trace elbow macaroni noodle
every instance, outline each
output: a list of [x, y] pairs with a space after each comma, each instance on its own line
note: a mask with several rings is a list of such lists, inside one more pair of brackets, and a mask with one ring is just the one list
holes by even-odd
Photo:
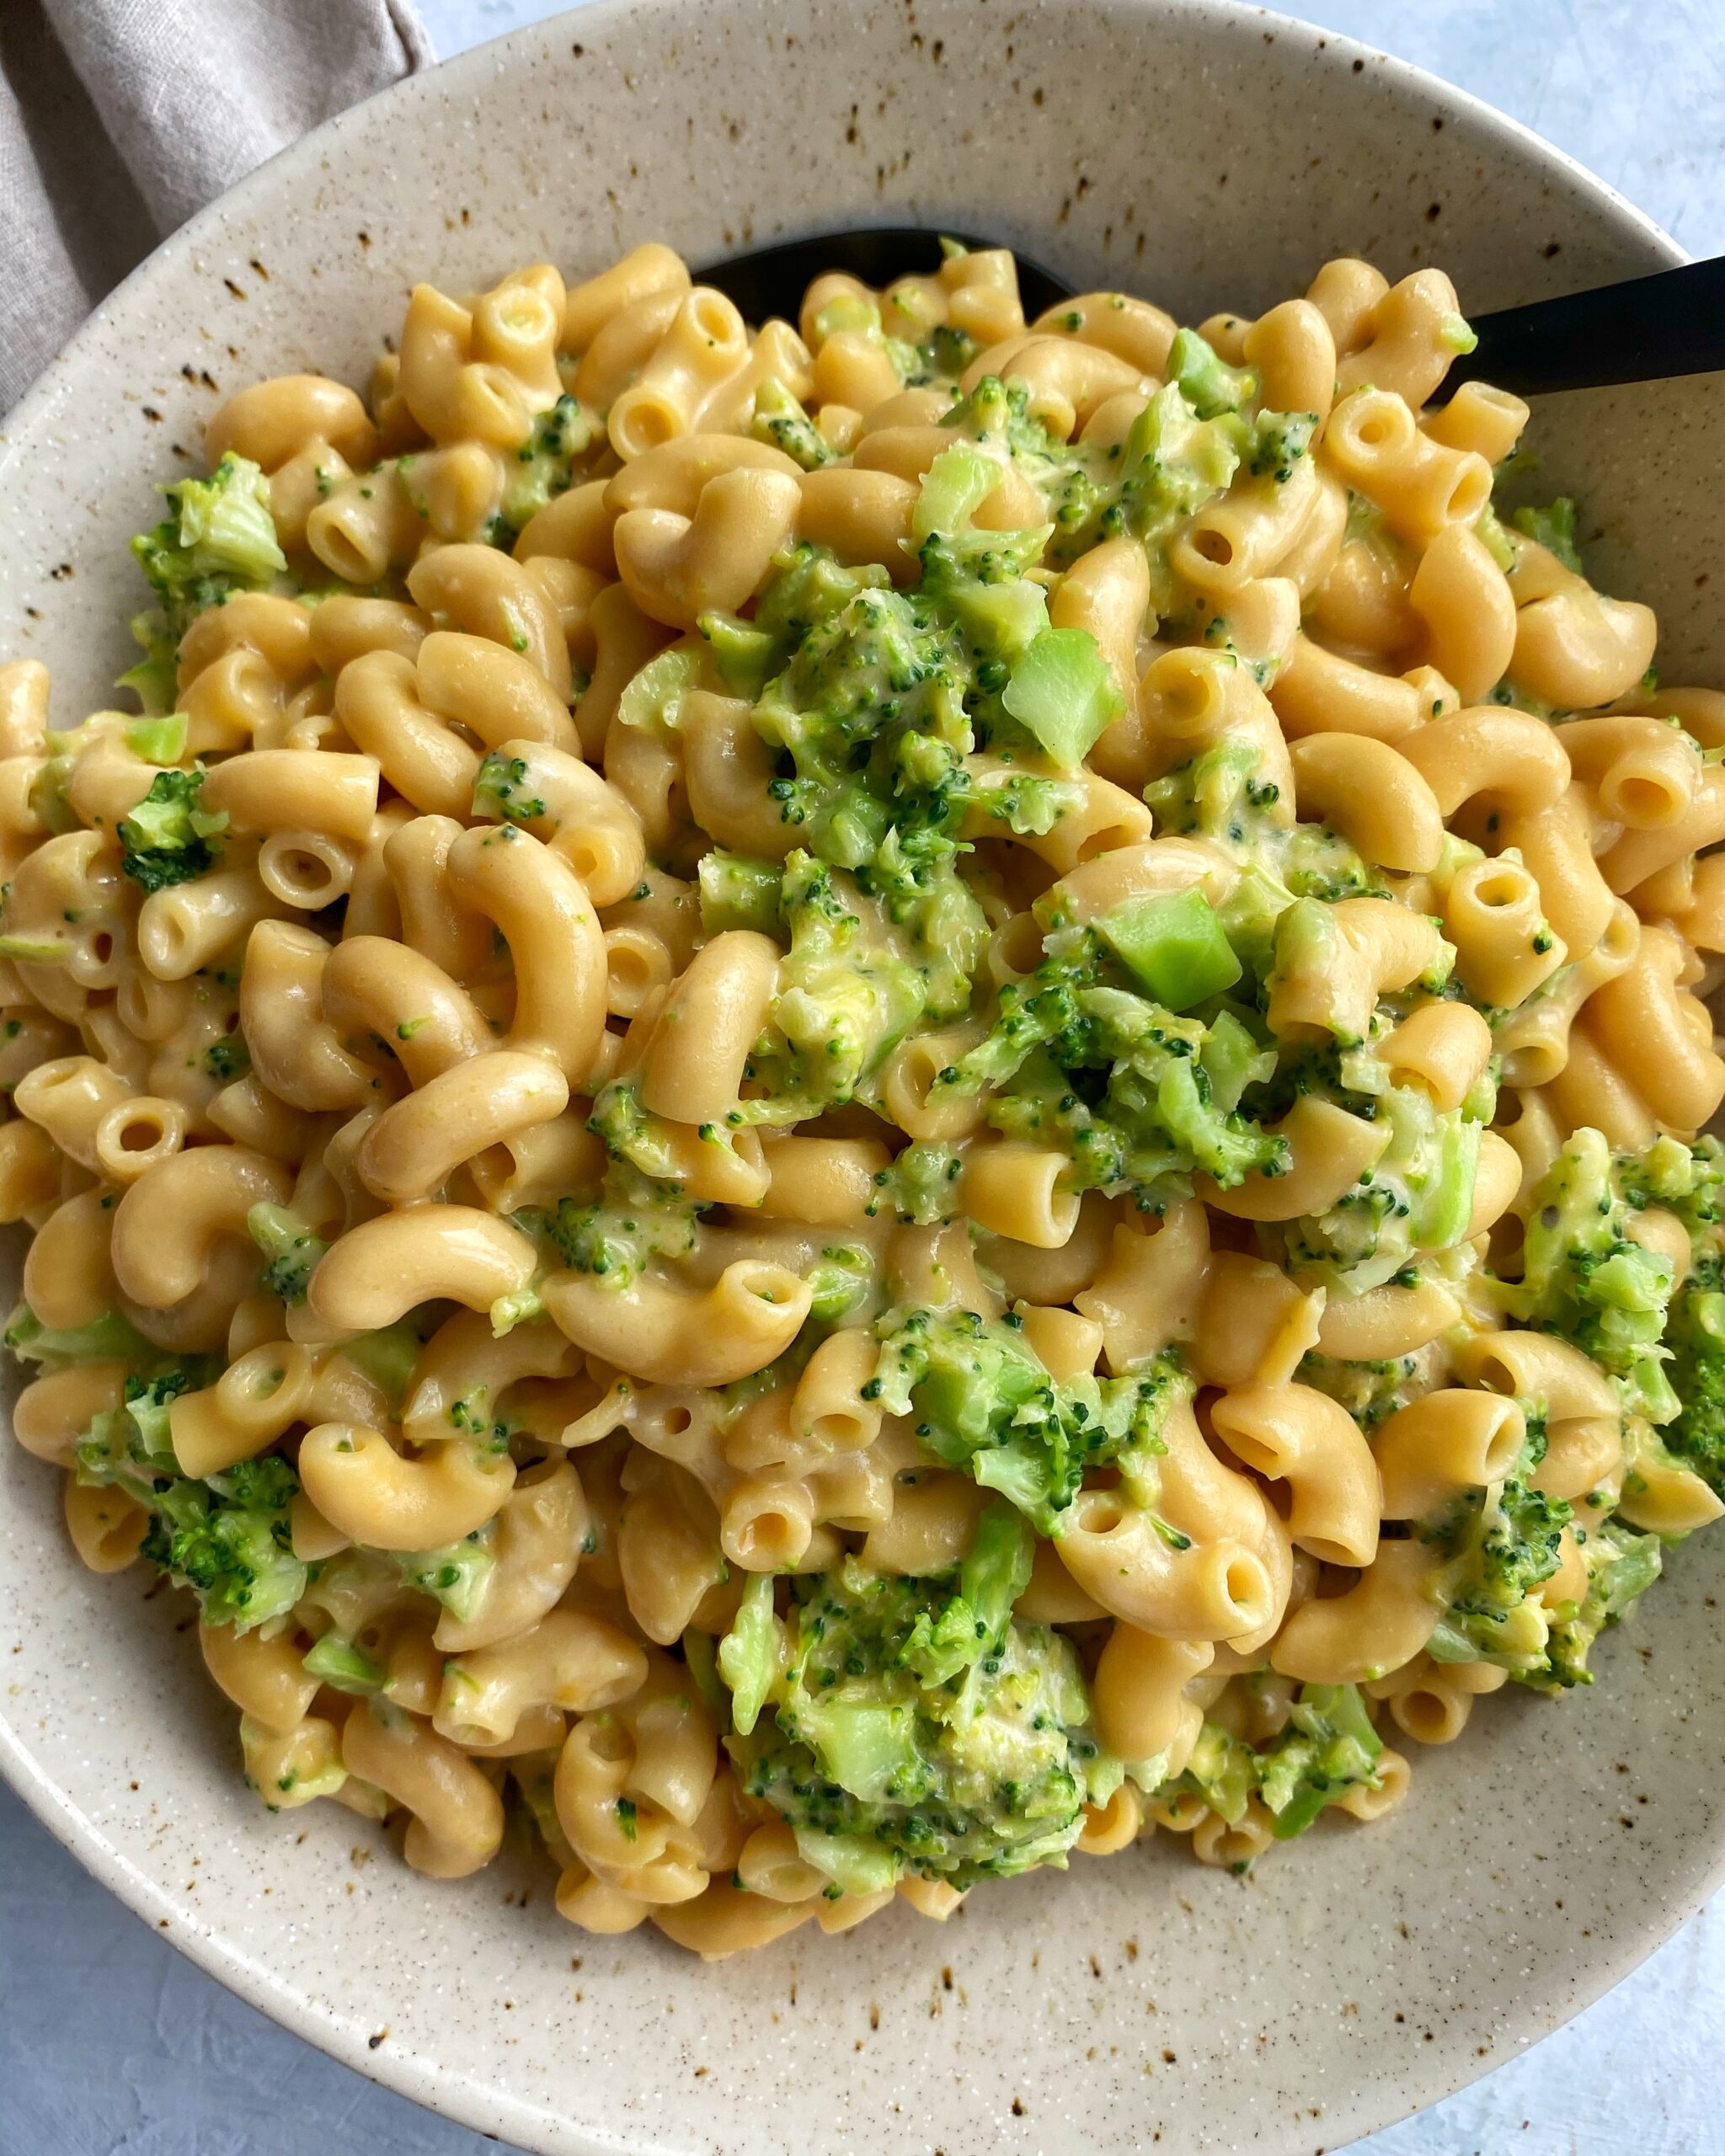
[[[13, 1428], [65, 1481], [70, 1538], [97, 1572], [147, 1557], [200, 1593], [207, 1668], [239, 1710], [247, 1776], [274, 1808], [324, 1796], [404, 1827], [409, 1864], [458, 1878], [494, 1855], [515, 1789], [559, 1870], [558, 1910], [601, 1934], [649, 1923], [707, 1956], [766, 1943], [810, 1916], [836, 1933], [900, 1897], [940, 1919], [975, 1879], [1167, 1832], [1237, 1870], [1330, 1807], [1369, 1821], [1407, 1798], [1408, 1762], [1384, 1737], [1450, 1742], [1486, 1692], [1588, 1683], [1587, 1648], [1657, 1572], [1660, 1549], [1725, 1511], [1725, 1468], [1683, 1389], [1725, 1331], [1717, 1151], [1698, 1137], [1725, 1093], [1707, 1009], [1725, 931], [1725, 701], [1656, 681], [1652, 613], [1586, 581], [1567, 505], [1499, 519], [1492, 493], [1528, 412], [1482, 384], [1423, 411], [1467, 331], [1446, 278], [1331, 262], [1300, 297], [1194, 335], [1140, 299], [1092, 292], [1026, 324], [1010, 255], [963, 252], [884, 292], [820, 278], [798, 321], [754, 327], [650, 244], [574, 288], [540, 264], [475, 296], [419, 286], [369, 398], [310, 374], [244, 389], [208, 425], [211, 467], [136, 549], [163, 606], [134, 677], [147, 707], [53, 731], [40, 664], [0, 667], [0, 1206], [34, 1233], [8, 1343], [36, 1363]], [[1015, 1761], [1002, 1795], [941, 1716], [958, 1686]], [[846, 1625], [877, 1659], [820, 1668]]]

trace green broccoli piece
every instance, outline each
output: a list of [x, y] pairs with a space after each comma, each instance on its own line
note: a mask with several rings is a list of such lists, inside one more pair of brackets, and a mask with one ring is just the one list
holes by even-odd
[[1159, 1783], [1160, 1761], [1129, 1766], [1127, 1772], [1163, 1802], [1195, 1796], [1230, 1825], [1239, 1825], [1254, 1799], [1269, 1812], [1274, 1838], [1287, 1841], [1306, 1831], [1322, 1811], [1355, 1788], [1375, 1786], [1383, 1748], [1355, 1686], [1306, 1684], [1289, 1705], [1284, 1726], [1268, 1742], [1255, 1748], [1215, 1723], [1205, 1722], [1180, 1774]]
[[1256, 393], [1257, 378], [1249, 369], [1234, 369], [1225, 363], [1205, 339], [1194, 330], [1182, 328], [1176, 334], [1169, 352], [1166, 371], [1203, 421], [1211, 419], [1224, 413], [1235, 413]]
[[83, 1484], [120, 1487], [152, 1513], [141, 1551], [175, 1582], [196, 1591], [206, 1622], [248, 1630], [283, 1614], [298, 1600], [307, 1582], [307, 1567], [292, 1554], [289, 1507], [299, 1485], [291, 1465], [267, 1453], [200, 1480], [181, 1473], [169, 1428], [173, 1401], [211, 1383], [219, 1366], [211, 1358], [196, 1358], [162, 1365], [150, 1377], [134, 1371], [125, 1380], [123, 1408], [98, 1415], [77, 1444], [76, 1473]]
[[1009, 1498], [1040, 1535], [1059, 1537], [1087, 1470], [1112, 1465], [1144, 1502], [1153, 1504], [1159, 1487], [1156, 1461], [1166, 1449], [1160, 1434], [1162, 1422], [1189, 1384], [1176, 1358], [1166, 1355], [1127, 1375], [1099, 1380], [1091, 1374], [1057, 1382], [1034, 1354], [1011, 1319], [990, 1321], [968, 1311], [889, 1311], [876, 1325], [882, 1350], [871, 1387], [889, 1413], [913, 1415], [917, 1438], [928, 1454]]
[[1258, 1762], [1252, 1748], [1218, 1725], [1205, 1721], [1181, 1774], [1159, 1785], [1154, 1794], [1165, 1801], [1183, 1795], [1195, 1796], [1231, 1825], [1238, 1825], [1257, 1787]]
[[928, 1685], [948, 1684], [985, 1656], [996, 1651], [1011, 1620], [1015, 1602], [1029, 1582], [1035, 1540], [1028, 1524], [1008, 1502], [996, 1502], [980, 1517], [970, 1551], [961, 1564], [957, 1595], [936, 1614], [925, 1609], [918, 1616], [903, 1649], [905, 1662]]
[[495, 750], [483, 757], [475, 777], [472, 808], [473, 816], [524, 825], [546, 815], [544, 799], [531, 790], [529, 768], [524, 758], [506, 756]]
[[126, 1411], [135, 1426], [142, 1456], [152, 1464], [165, 1462], [165, 1472], [179, 1473], [168, 1426], [171, 1401], [201, 1387], [213, 1378], [213, 1364], [201, 1358], [195, 1362], [181, 1362], [147, 1380], [135, 1374], [127, 1375], [123, 1390]]
[[1535, 1689], [1552, 1694], [1595, 1681], [1588, 1663], [1591, 1647], [1601, 1631], [1620, 1621], [1661, 1572], [1663, 1551], [1658, 1535], [1637, 1534], [1616, 1519], [1577, 1532], [1575, 1539], [1588, 1573], [1588, 1586], [1580, 1601], [1561, 1604], [1554, 1610], [1543, 1666], [1511, 1672], [1516, 1680]]
[[1022, 1562], [1002, 1545], [985, 1550], [969, 1578], [986, 1615], [942, 1581], [878, 1577], [848, 1557], [830, 1574], [793, 1582], [783, 1662], [767, 1694], [773, 1713], [726, 1740], [746, 1793], [770, 1802], [793, 1828], [802, 1855], [846, 1892], [877, 1891], [907, 1871], [965, 1886], [980, 1878], [1011, 1876], [1042, 1864], [1064, 1865], [1089, 1801], [1119, 1780], [1090, 1732], [1088, 1696], [1075, 1651], [1063, 1636], [1001, 1614], [1001, 1603]]
[[[832, 870], [799, 849], [787, 858], [781, 905], [792, 945], [782, 964], [773, 1018], [785, 1047], [776, 1059], [758, 1061], [755, 1072], [771, 1096], [836, 1102], [849, 1100], [927, 1009], [933, 980], [911, 958], [868, 935], [862, 918]], [[968, 934], [943, 959], [955, 974], [962, 969], [974, 947]], [[981, 922], [980, 910], [969, 900], [964, 926]]]
[[876, 1178], [876, 1190], [868, 1207], [872, 1217], [885, 1211], [903, 1223], [921, 1226], [935, 1225], [955, 1218], [962, 1209], [959, 1187], [964, 1161], [955, 1148], [937, 1141], [926, 1140], [906, 1145]]
[[205, 812], [198, 805], [206, 775], [201, 770], [158, 771], [146, 796], [118, 825], [123, 870], [147, 894], [210, 873], [219, 857], [219, 847], [211, 842], [227, 826], [226, 814]]
[[781, 877], [780, 865], [713, 847], [702, 857], [697, 871], [702, 933], [710, 937], [730, 929], [750, 929], [774, 936], [779, 930]]
[[526, 441], [515, 451], [513, 462], [507, 469], [500, 505], [502, 526], [494, 542], [508, 545], [534, 515], [572, 485], [574, 463], [593, 446], [593, 425], [574, 397], [566, 394], [538, 417]]
[[1514, 1673], [1537, 1670], [1544, 1662], [1551, 1624], [1535, 1591], [1559, 1568], [1561, 1536], [1573, 1518], [1571, 1505], [1535, 1489], [1530, 1482], [1546, 1448], [1543, 1418], [1536, 1414], [1529, 1422], [1527, 1439], [1510, 1475], [1502, 1483], [1462, 1494], [1416, 1529], [1422, 1540], [1438, 1549], [1446, 1561], [1441, 1577], [1445, 1611], [1429, 1643], [1429, 1652], [1439, 1662], [1490, 1661]]
[[333, 1630], [324, 1634], [304, 1656], [302, 1665], [307, 1673], [337, 1690], [366, 1696], [383, 1689], [386, 1673], [338, 1632]]
[[1514, 511], [1511, 519], [1516, 530], [1550, 551], [1564, 568], [1578, 575], [1585, 574], [1578, 544], [1578, 505], [1572, 498], [1560, 497], [1544, 509], [1524, 505]]
[[823, 439], [803, 405], [776, 377], [767, 376], [756, 389], [750, 432], [754, 440], [779, 449], [805, 471], [816, 469], [833, 460], [836, 453]]
[[146, 1363], [158, 1353], [119, 1313], [109, 1313], [83, 1326], [63, 1331], [45, 1327], [26, 1305], [20, 1302], [8, 1319], [3, 1342], [15, 1357], [54, 1368], [106, 1359]]
[[1501, 1290], [1510, 1314], [1520, 1322], [1556, 1333], [1570, 1341], [1612, 1377], [1626, 1410], [1662, 1424], [1676, 1416], [1680, 1403], [1663, 1367], [1671, 1351], [1662, 1343], [1674, 1276], [1669, 1258], [1638, 1245], [1627, 1235], [1628, 1208], [1616, 1185], [1608, 1143], [1599, 1132], [1583, 1128], [1569, 1138], [1535, 1191], [1524, 1240], [1522, 1280]]
[[1099, 736], [1124, 709], [1119, 691], [1093, 637], [1084, 629], [1044, 627], [1036, 635], [1016, 664], [1002, 694], [1003, 705], [1061, 770], [1076, 770]]
[[251, 1239], [268, 1261], [263, 1280], [266, 1290], [290, 1306], [305, 1302], [311, 1275], [328, 1246], [285, 1208], [266, 1202], [251, 1207], [246, 1223]]
[[1669, 1451], [1704, 1478], [1717, 1494], [1725, 1495], [1725, 1257], [1720, 1249], [1722, 1219], [1725, 1219], [1725, 1149], [1716, 1138], [1703, 1137], [1692, 1150], [1667, 1136], [1639, 1158], [1619, 1159], [1618, 1182], [1630, 1206], [1658, 1206], [1676, 1214], [1690, 1235], [1691, 1261], [1686, 1276], [1671, 1299], [1664, 1344], [1672, 1357], [1666, 1371], [1678, 1411], [1662, 1432]]
[[676, 1187], [660, 1183], [620, 1160], [607, 1167], [601, 1196], [596, 1201], [563, 1197], [548, 1209], [526, 1209], [515, 1215], [516, 1224], [540, 1237], [551, 1259], [573, 1270], [599, 1276], [621, 1291], [632, 1285], [651, 1259], [685, 1257], [692, 1248], [703, 1205], [684, 1198]]
[[1418, 1381], [1428, 1358], [1413, 1354], [1377, 1361], [1354, 1361], [1327, 1357], [1312, 1351], [1303, 1357], [1296, 1373], [1297, 1380], [1324, 1393], [1341, 1405], [1368, 1433], [1418, 1395]]
[[1254, 476], [1272, 476], [1279, 484], [1290, 480], [1300, 459], [1308, 452], [1316, 426], [1316, 414], [1308, 412], [1258, 412], [1253, 422], [1253, 443], [1247, 467]]
[[1208, 1062], [1210, 1031], [1198, 1016], [1179, 1016], [1113, 981], [1131, 978], [1089, 930], [1069, 931], [1051, 915], [1045, 921], [1049, 954], [1030, 978], [1000, 990], [997, 1017], [988, 1035], [937, 1078], [932, 1097], [993, 1088], [987, 1118], [1005, 1136], [1070, 1154], [1069, 1187], [1132, 1195], [1143, 1210], [1156, 1210], [1191, 1193], [1191, 1175], [1200, 1169], [1229, 1188], [1252, 1172], [1277, 1175], [1287, 1166], [1286, 1142], [1224, 1102], [1238, 1096], [1255, 1065], [1256, 1043], [1231, 1011], [1218, 1057], [1224, 1092], [1219, 1099]]
[[389, 1553], [407, 1586], [434, 1597], [458, 1622], [466, 1623], [477, 1613], [497, 1561], [492, 1548], [493, 1529], [489, 1526], [460, 1541], [433, 1550]]
[[[152, 607], [132, 616], [129, 632], [145, 655], [116, 678], [115, 686], [131, 689], [138, 697], [146, 714], [170, 715], [177, 696], [177, 639], [160, 611]], [[176, 761], [177, 757], [151, 760]]]
[[157, 1488], [152, 1500], [153, 1516], [141, 1550], [178, 1585], [189, 1586], [196, 1593], [206, 1623], [248, 1630], [290, 1610], [306, 1590], [307, 1567], [292, 1554], [289, 1505], [299, 1486], [293, 1467], [279, 1455], [264, 1454], [200, 1481], [181, 1477]]
[[1310, 1828], [1321, 1812], [1354, 1788], [1374, 1785], [1383, 1746], [1366, 1713], [1358, 1689], [1351, 1685], [1306, 1684], [1290, 1707], [1288, 1727], [1258, 1756], [1258, 1795], [1275, 1821], [1272, 1832], [1279, 1841], [1292, 1838]]
[[862, 1309], [873, 1294], [875, 1259], [867, 1247], [856, 1245], [834, 1245], [823, 1248], [820, 1259], [803, 1274], [811, 1290], [810, 1317], [819, 1325], [840, 1326]]
[[1669, 1449], [1705, 1480], [1717, 1495], [1725, 1496], [1725, 1294], [1715, 1288], [1689, 1293], [1687, 1284], [1676, 1305], [1669, 1339], [1676, 1357], [1670, 1369], [1673, 1390], [1680, 1404], [1679, 1412], [1663, 1433]]
[[122, 1409], [99, 1413], [79, 1439], [76, 1450], [77, 1480], [93, 1486], [120, 1486], [140, 1503], [154, 1508], [164, 1486], [182, 1478], [170, 1436], [169, 1414], [172, 1401], [200, 1387], [213, 1373], [214, 1365], [200, 1360], [171, 1364], [148, 1378], [130, 1372], [124, 1381]]
[[131, 548], [158, 600], [168, 633], [176, 645], [194, 617], [238, 590], [264, 590], [287, 566], [271, 516], [269, 483], [257, 464], [229, 452], [206, 479], [186, 479], [163, 488], [174, 513], [147, 533], [134, 537]]

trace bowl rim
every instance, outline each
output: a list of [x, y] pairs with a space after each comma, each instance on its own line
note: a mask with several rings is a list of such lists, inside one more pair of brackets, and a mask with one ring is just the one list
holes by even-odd
[[[0, 1700], [0, 1775], [33, 1816], [109, 1893], [195, 1966], [289, 2032], [368, 2079], [491, 2138], [503, 2133], [531, 2148], [540, 2127], [556, 2121], [568, 2149], [572, 2123], [555, 2111], [440, 2059], [393, 2045], [376, 2052], [334, 2003], [289, 1985], [216, 1921], [148, 1876], [42, 1766]], [[435, 61], [333, 116], [274, 154], [163, 240], [109, 293], [0, 420], [0, 474], [31, 451], [24, 439], [52, 414], [111, 313], [168, 266], [195, 254], [227, 216], [264, 205], [286, 179], [315, 168], [324, 148], [354, 125], [385, 125], [436, 91], [477, 99], [499, 72], [529, 61], [531, 46], [576, 23], [601, 36], [643, 17], [683, 13], [692, 0], [589, 0]], [[1058, 0], [1058, 5], [1205, 24], [1222, 40], [1244, 33], [1311, 39], [1315, 63], [1358, 75], [1367, 67], [1399, 98], [1466, 120], [1512, 153], [1533, 174], [1559, 180], [1648, 252], [1648, 271], [1693, 259], [1656, 220], [1569, 152], [1481, 98], [1420, 66], [1299, 15], [1231, 0]], [[1725, 1839], [1647, 1914], [1643, 1929], [1585, 1967], [1560, 2003], [1535, 1999], [1505, 2019], [1503, 2044], [1488, 2061], [1450, 2057], [1414, 2108], [1420, 2111], [1482, 2079], [1595, 2004], [1661, 1946], [1725, 1883]], [[1324, 2119], [1326, 2142], [1338, 2148], [1411, 2114], [1386, 2092], [1333, 2098]], [[673, 2156], [650, 2136], [575, 2126], [575, 2136], [596, 2156]], [[816, 221], [785, 238], [852, 228], [846, 223]]]

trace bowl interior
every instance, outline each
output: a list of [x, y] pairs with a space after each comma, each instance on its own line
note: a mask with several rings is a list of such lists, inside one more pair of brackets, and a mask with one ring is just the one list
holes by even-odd
[[[0, 1757], [40, 1814], [142, 1915], [249, 1998], [361, 2068], [483, 2128], [542, 2150], [877, 2152], [1331, 2147], [1455, 2087], [1584, 2004], [1698, 1903], [1725, 1835], [1722, 1550], [1681, 1551], [1635, 1627], [1605, 1643], [1597, 1689], [1557, 1709], [1528, 1698], [1493, 1701], [1456, 1748], [1422, 1755], [1409, 1805], [1370, 1831], [1334, 1823], [1242, 1881], [1194, 1866], [1165, 1838], [1114, 1863], [980, 1892], [945, 1929], [896, 1911], [837, 1942], [799, 1935], [755, 1958], [703, 1968], [649, 1935], [598, 1940], [559, 1923], [547, 1872], [509, 1861], [456, 1888], [420, 1881], [350, 1815], [325, 1806], [272, 1820], [240, 1786], [232, 1716], [204, 1682], [184, 1607], [131, 1575], [98, 1581], [77, 1572], [61, 1534], [53, 1476], [11, 1447], [0, 1454], [0, 1582], [8, 1647]], [[0, 650], [51, 662], [61, 723], [106, 702], [140, 595], [125, 549], [222, 392], [308, 364], [359, 382], [418, 275], [461, 291], [539, 256], [581, 275], [650, 235], [699, 260], [782, 235], [876, 220], [994, 231], [1086, 286], [1142, 291], [1188, 319], [1285, 296], [1332, 253], [1365, 253], [1392, 276], [1438, 261], [1477, 310], [1661, 266], [1676, 250], [1599, 183], [1461, 96], [1343, 41], [1254, 10], [1096, 0], [1012, 8], [978, 0], [660, 0], [592, 8], [473, 53], [346, 116], [264, 170], [162, 251], [115, 297], [13, 418], [0, 450]], [[1557, 400], [1535, 419], [1551, 491], [1580, 486], [1615, 586], [1661, 608], [1665, 679], [1725, 664], [1706, 567], [1725, 552], [1719, 382]]]

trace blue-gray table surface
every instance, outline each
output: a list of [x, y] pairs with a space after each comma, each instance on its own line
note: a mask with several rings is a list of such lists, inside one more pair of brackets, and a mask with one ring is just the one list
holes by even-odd
[[[499, 2145], [429, 2114], [324, 2057], [217, 1987], [120, 1908], [0, 1788], [0, 2151], [10, 2156], [480, 2156]], [[1697, 255], [1725, 253], [1725, 0], [1313, 0], [1296, 11], [1429, 68], [1523, 120], [1608, 179]], [[1725, 2156], [1725, 2073], [1718, 2033], [1725, 2011], [1725, 1895], [1620, 1987], [1564, 2029], [1463, 2093], [1354, 2147], [1358, 2156]], [[556, 13], [564, 0], [419, 0], [441, 56]]]

